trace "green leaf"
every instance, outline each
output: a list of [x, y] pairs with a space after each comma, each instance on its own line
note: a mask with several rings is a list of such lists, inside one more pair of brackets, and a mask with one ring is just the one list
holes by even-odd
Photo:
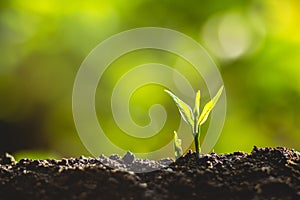
[[195, 101], [194, 110], [193, 108], [194, 117], [197, 119], [199, 117], [200, 113], [200, 90], [198, 90], [196, 94]]
[[178, 108], [181, 115], [184, 120], [185, 121], [190, 125], [193, 127], [194, 125], [194, 116], [192, 110], [189, 105], [188, 105], [184, 102], [181, 100], [171, 92], [167, 90], [163, 90], [166, 92], [171, 96]]
[[222, 93], [224, 86], [222, 86], [219, 90], [214, 98], [205, 105], [203, 110], [197, 122], [197, 123], [200, 127], [207, 119], [210, 113], [216, 104], [218, 100]]
[[174, 131], [174, 144], [175, 154], [175, 158], [176, 160], [181, 157], [183, 153], [181, 145], [181, 140], [179, 139], [176, 131]]

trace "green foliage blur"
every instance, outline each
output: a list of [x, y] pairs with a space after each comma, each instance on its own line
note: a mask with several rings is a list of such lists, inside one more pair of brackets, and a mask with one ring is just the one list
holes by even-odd
[[[77, 70], [84, 59], [95, 46], [110, 36], [128, 29], [147, 26], [164, 27], [176, 30], [188, 35], [204, 46], [218, 66], [224, 81], [227, 97], [227, 116], [223, 131], [214, 149], [218, 153], [237, 151], [251, 151], [253, 146], [284, 146], [300, 150], [300, 7], [300, 2], [296, 0], [248, 0], [244, 1], [234, 0], [215, 1], [193, 0], [188, 1], [176, 0], [134, 0], [130, 1], [114, 0], [103, 0], [69, 1], [48, 0], [34, 1], [13, 0], [0, 2], [0, 152], [6, 151], [24, 156], [29, 155], [33, 152], [40, 152], [40, 155], [53, 155], [53, 157], [89, 155], [76, 133], [72, 115], [72, 89]], [[163, 94], [163, 88], [157, 87], [143, 91], [150, 92], [152, 97], [159, 100]], [[134, 65], [148, 61], [141, 56], [135, 57], [128, 56], [126, 63]], [[133, 105], [149, 106], [141, 96], [136, 94], [137, 99]], [[178, 125], [168, 123], [168, 129], [172, 130], [166, 139], [171, 139]], [[114, 82], [121, 74], [107, 72], [109, 81]], [[178, 120], [180, 116], [174, 106], [172, 116]], [[150, 122], [142, 115], [138, 123], [145, 124]], [[109, 122], [108, 128], [113, 128], [113, 123]], [[188, 73], [192, 80], [194, 73]], [[169, 101], [170, 107], [174, 103]], [[156, 57], [158, 63], [160, 57]], [[164, 101], [170, 100], [166, 97]]]

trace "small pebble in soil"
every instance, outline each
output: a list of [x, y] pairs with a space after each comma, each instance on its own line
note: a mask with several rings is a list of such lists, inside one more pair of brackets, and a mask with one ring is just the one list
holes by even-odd
[[142, 188], [147, 188], [147, 183], [141, 183], [138, 185]]
[[125, 163], [129, 164], [133, 162], [135, 158], [134, 154], [130, 152], [127, 152], [123, 158], [122, 159]]

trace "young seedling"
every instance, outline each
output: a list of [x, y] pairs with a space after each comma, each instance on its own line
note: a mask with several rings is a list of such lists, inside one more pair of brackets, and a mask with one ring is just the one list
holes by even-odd
[[183, 153], [181, 145], [181, 139], [179, 139], [176, 131], [174, 131], [174, 144], [175, 156], [175, 160], [176, 160], [181, 157]]
[[[201, 127], [206, 121], [207, 120], [210, 113], [216, 104], [218, 100], [222, 93], [224, 87], [222, 86], [217, 93], [216, 96], [211, 99], [204, 107], [200, 115], [200, 90], [198, 90], [196, 94], [195, 101], [194, 109], [192, 110], [190, 106], [181, 100], [175, 95], [171, 92], [167, 90], [165, 90], [172, 98], [177, 106], [182, 117], [184, 121], [188, 123], [191, 126], [195, 144], [195, 147], [197, 155], [199, 155], [201, 151], [200, 144], [200, 137]], [[182, 155], [181, 142], [182, 141], [178, 142], [179, 140], [176, 132], [174, 132], [174, 137], [175, 157], [176, 159], [180, 157]], [[181, 152], [181, 155], [178, 154]], [[181, 151], [177, 150], [181, 149]], [[179, 147], [180, 144], [180, 148]]]

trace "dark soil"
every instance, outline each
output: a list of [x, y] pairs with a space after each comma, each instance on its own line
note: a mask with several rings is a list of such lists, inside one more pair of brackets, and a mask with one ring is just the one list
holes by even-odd
[[[154, 161], [135, 159], [133, 155], [129, 153], [122, 158], [114, 154], [109, 158], [102, 156], [98, 158], [87, 158], [83, 157], [58, 160], [35, 160], [23, 159], [16, 163], [11, 155], [5, 154], [0, 156], [0, 199], [127, 199], [300, 199], [300, 154], [296, 151], [284, 148], [254, 148], [250, 154], [239, 152], [218, 155], [214, 153], [197, 156], [190, 152], [183, 157], [168, 166], [169, 159]], [[146, 171], [159, 167], [163, 167], [162, 169], [146, 173], [134, 173], [130, 170]], [[118, 170], [105, 166], [104, 164], [120, 168]]]

